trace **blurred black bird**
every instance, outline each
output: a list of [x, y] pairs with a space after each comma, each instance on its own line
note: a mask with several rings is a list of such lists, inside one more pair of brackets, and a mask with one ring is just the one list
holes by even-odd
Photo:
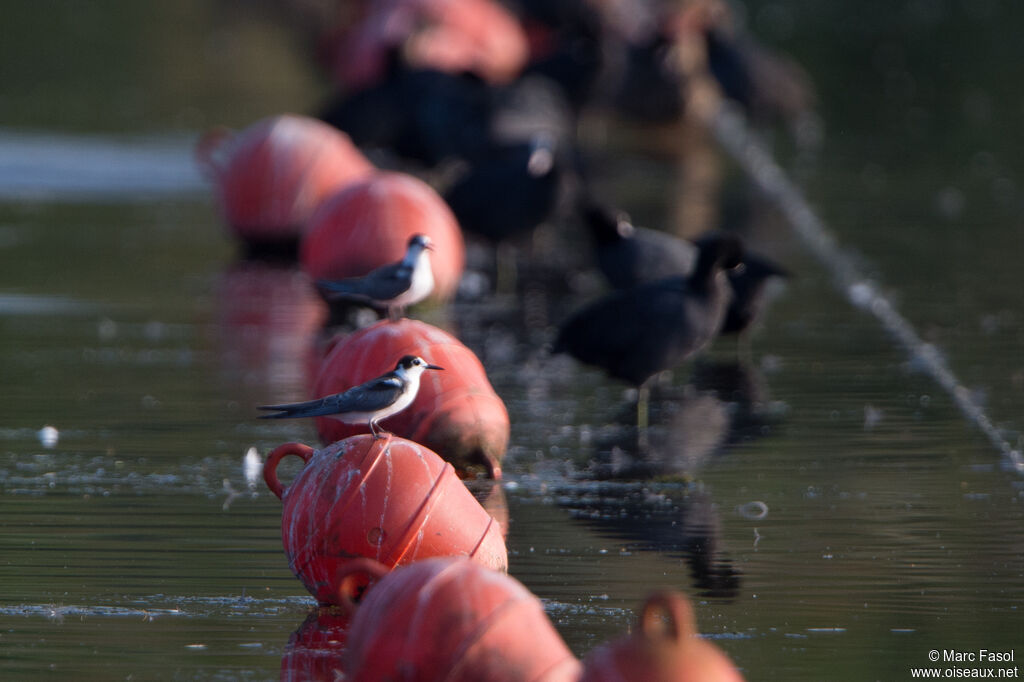
[[636, 42], [629, 42], [623, 46], [624, 56], [624, 69], [614, 96], [615, 111], [627, 118], [649, 124], [669, 123], [680, 119], [685, 110], [686, 92], [686, 80], [674, 54], [674, 43], [671, 36], [661, 31], [657, 31]]
[[377, 84], [355, 92], [336, 95], [318, 114], [321, 119], [346, 132], [357, 146], [383, 151], [430, 168], [447, 161], [461, 159], [472, 162], [490, 157], [496, 148], [530, 140], [535, 135], [548, 135], [561, 145], [576, 131], [574, 113], [564, 95], [553, 81], [539, 75], [527, 75], [507, 85], [493, 86], [471, 73], [453, 73], [406, 66], [399, 57], [392, 57], [386, 77]]
[[385, 150], [398, 156], [431, 167], [449, 158], [480, 154], [488, 145], [489, 125], [492, 105], [490, 88], [478, 77], [471, 74], [454, 74], [428, 69], [410, 69], [394, 58], [384, 80], [363, 90], [335, 96], [318, 114], [321, 119], [347, 133], [359, 147]]
[[672, 369], [708, 346], [721, 329], [732, 294], [726, 275], [727, 270], [741, 265], [743, 256], [740, 242], [733, 236], [717, 235], [702, 243], [693, 272], [687, 276], [678, 276], [639, 285], [628, 290], [614, 292], [576, 312], [560, 328], [552, 352], [565, 352], [582, 362], [602, 368], [612, 377], [638, 387], [638, 425], [646, 427], [647, 381], [661, 371]]
[[491, 87], [488, 113], [486, 146], [474, 147], [475, 156], [469, 152], [463, 155], [470, 162], [491, 155], [496, 147], [520, 143], [529, 143], [536, 138], [544, 139], [547, 146], [557, 151], [570, 149], [576, 133], [576, 117], [564, 94], [551, 79], [538, 75], [526, 74], [507, 86]]
[[588, 198], [583, 198], [580, 202], [581, 217], [594, 242], [596, 260], [599, 268], [612, 286], [618, 289], [627, 289], [642, 283], [690, 273], [694, 268], [698, 255], [698, 248], [692, 243], [661, 231], [635, 226], [625, 212]]
[[606, 68], [608, 38], [600, 10], [590, 0], [520, 0], [516, 4], [523, 24], [532, 35], [541, 37], [535, 43], [530, 63], [525, 68], [525, 73], [543, 76], [558, 84], [574, 111], [578, 112], [592, 100], [601, 87], [601, 81]]
[[557, 205], [562, 174], [554, 141], [546, 135], [536, 135], [528, 142], [505, 145], [495, 149], [493, 155], [472, 165], [463, 176], [455, 180], [443, 195], [463, 230], [482, 236], [495, 243], [531, 231], [553, 214]]
[[694, 0], [674, 21], [679, 41], [702, 41], [704, 52], [704, 67], [717, 84], [724, 96], [736, 102], [750, 119], [757, 123], [786, 123], [799, 135], [801, 124], [814, 120], [815, 92], [809, 76], [794, 60], [763, 45], [741, 27], [728, 3], [721, 0]]
[[[594, 239], [597, 265], [611, 285], [618, 289], [627, 289], [645, 283], [693, 272], [703, 240], [693, 243], [660, 231], [634, 226], [626, 213], [589, 198], [580, 202], [584, 221]], [[743, 266], [728, 270], [728, 278], [733, 293], [720, 334], [743, 334], [759, 319], [766, 304], [768, 283], [773, 278], [785, 278], [791, 276], [784, 268], [744, 249]]]

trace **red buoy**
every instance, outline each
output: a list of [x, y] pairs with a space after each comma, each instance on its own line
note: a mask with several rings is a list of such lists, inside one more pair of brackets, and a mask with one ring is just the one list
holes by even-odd
[[219, 127], [200, 138], [196, 151], [197, 158], [205, 173], [214, 181], [225, 220], [239, 238], [256, 244], [296, 242], [309, 217], [322, 200], [348, 184], [373, 172], [374, 167], [342, 132], [318, 120], [293, 114], [286, 114], [259, 121], [238, 133]]
[[654, 594], [645, 602], [636, 630], [631, 634], [594, 649], [584, 658], [584, 670], [579, 682], [743, 682], [743, 677], [724, 653], [712, 643], [699, 637], [693, 609], [689, 601], [677, 592], [667, 591]]
[[[408, 408], [382, 421], [382, 426], [393, 433], [426, 445], [463, 472], [480, 467], [492, 478], [500, 477], [500, 462], [508, 446], [510, 423], [506, 407], [489, 382], [484, 367], [472, 351], [448, 333], [421, 321], [404, 319], [396, 321], [383, 320], [341, 339], [331, 350], [321, 364], [313, 389], [313, 397], [318, 398], [348, 389], [393, 369], [396, 360], [407, 354], [418, 355], [431, 363], [445, 367], [445, 371], [424, 373], [417, 396]], [[318, 417], [317, 428], [322, 442], [327, 443], [368, 430], [367, 425], [349, 425], [328, 417]]]
[[425, 234], [433, 243], [431, 262], [435, 284], [433, 300], [445, 300], [454, 295], [465, 264], [465, 249], [459, 225], [445, 201], [426, 183], [410, 175], [396, 172], [381, 172], [355, 183], [326, 200], [310, 218], [308, 231], [302, 240], [300, 257], [303, 268], [314, 279], [340, 279], [363, 276], [378, 267], [401, 260], [405, 254], [410, 238], [417, 234]]
[[515, 579], [483, 568], [465, 559], [444, 558], [421, 561], [392, 572], [371, 587], [354, 615], [343, 666], [349, 679], [370, 682], [390, 680], [444, 680], [448, 682], [576, 682], [581, 667], [546, 616], [540, 601]]
[[470, 72], [493, 84], [508, 83], [520, 74], [529, 57], [529, 47], [525, 32], [515, 17], [499, 3], [492, 0], [386, 0], [375, 4], [357, 23], [334, 39], [333, 72], [338, 83], [351, 90], [363, 88], [380, 81], [386, 73], [388, 56], [397, 51], [411, 67], [435, 69], [453, 73]]
[[464, 480], [465, 485], [474, 497], [481, 505], [495, 520], [500, 526], [503, 537], [507, 538], [510, 518], [507, 498], [501, 479], [491, 479], [477, 478], [470, 480]]
[[[507, 570], [507, 554], [499, 525], [477, 502], [455, 474], [453, 467], [427, 448], [407, 440], [387, 435], [381, 438], [361, 434], [316, 451], [301, 443], [287, 443], [272, 451], [264, 464], [263, 477], [270, 490], [282, 500], [282, 540], [291, 570], [321, 604], [346, 604], [357, 597], [362, 584], [342, 579], [340, 569], [353, 559], [371, 558], [389, 568], [430, 557], [464, 555], [490, 569]], [[278, 463], [287, 455], [300, 456], [307, 464], [286, 489], [277, 478]]]

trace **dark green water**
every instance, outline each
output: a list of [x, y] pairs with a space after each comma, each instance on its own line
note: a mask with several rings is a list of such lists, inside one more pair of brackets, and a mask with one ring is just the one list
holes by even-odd
[[[263, 273], [261, 281], [286, 292], [270, 306], [281, 321], [254, 334], [236, 322], [246, 277], [190, 158], [193, 136], [214, 122], [241, 125], [267, 114], [311, 108], [321, 88], [293, 36], [270, 10], [244, 13], [216, 3], [179, 3], [172, 9], [111, 2], [76, 9], [1, 2], [10, 39], [0, 42], [0, 265], [0, 677], [7, 679], [276, 679], [286, 644], [313, 604], [287, 567], [280, 543], [280, 502], [259, 484], [250, 494], [241, 463], [249, 446], [265, 453], [285, 440], [315, 441], [309, 424], [260, 424], [254, 406], [304, 396], [309, 300], [288, 275]], [[852, 307], [772, 207], [750, 192], [733, 164], [719, 157], [721, 189], [713, 205], [757, 247], [797, 273], [775, 301], [740, 374], [746, 391], [708, 394], [710, 366], [733, 364], [732, 345], [722, 342], [697, 370], [679, 370], [654, 420], [691, 473], [684, 479], [597, 484], [583, 480], [595, 457], [605, 463], [610, 427], [627, 402], [622, 387], [587, 369], [536, 352], [547, 330], [511, 299], [426, 312], [427, 320], [452, 328], [480, 355], [513, 418], [512, 448], [507, 459], [511, 573], [544, 600], [548, 613], [578, 656], [628, 628], [649, 590], [668, 585], [695, 595], [701, 629], [728, 652], [751, 680], [906, 680], [933, 650], [1020, 649], [1024, 583], [1023, 481], [872, 317]], [[1015, 447], [1024, 401], [1024, 300], [1021, 294], [1022, 212], [1020, 59], [1015, 57], [1022, 11], [1014, 2], [911, 1], [896, 3], [751, 3], [750, 26], [803, 61], [818, 85], [826, 134], [821, 151], [798, 173], [810, 203], [927, 342], [934, 343]], [[663, 224], [689, 207], [686, 180], [694, 165], [617, 148], [599, 156], [606, 184], [645, 224]], [[43, 157], [70, 168], [70, 179], [25, 167]], [[44, 448], [36, 432], [47, 423], [61, 432], [56, 447]], [[543, 300], [553, 318], [580, 301]], [[130, 161], [77, 150], [129, 149]], [[780, 136], [775, 149], [788, 166], [793, 155]]]

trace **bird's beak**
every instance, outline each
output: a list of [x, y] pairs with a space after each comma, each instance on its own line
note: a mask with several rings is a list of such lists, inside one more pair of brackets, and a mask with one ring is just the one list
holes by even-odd
[[426, 249], [429, 250], [433, 251], [434, 250], [434, 246], [433, 242], [428, 242], [425, 246]]
[[444, 370], [444, 368], [436, 365], [430, 364], [425, 365], [425, 369], [438, 370]]

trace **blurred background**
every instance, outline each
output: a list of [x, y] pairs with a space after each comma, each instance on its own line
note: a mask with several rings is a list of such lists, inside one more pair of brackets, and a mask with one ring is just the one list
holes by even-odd
[[[194, 2], [143, 4], [110, 0], [90, 3], [0, 2], [0, 331], [0, 674], [14, 680], [71, 673], [76, 679], [277, 679], [289, 638], [314, 606], [288, 569], [280, 546], [280, 501], [244, 477], [243, 454], [293, 440], [316, 443], [311, 424], [256, 422], [256, 405], [307, 397], [307, 353], [317, 333], [319, 303], [303, 280], [273, 272], [254, 285], [192, 155], [198, 135], [217, 124], [238, 128], [279, 112], [316, 113], [333, 89], [314, 57], [325, 8], [315, 2]], [[649, 589], [663, 584], [693, 595], [701, 631], [726, 650], [749, 679], [905, 680], [931, 649], [1011, 649], [1017, 644], [1024, 583], [1022, 479], [884, 329], [834, 288], [830, 264], [817, 260], [733, 161], [695, 123], [647, 128], [592, 117], [580, 125], [580, 142], [602, 189], [640, 224], [692, 237], [710, 226], [733, 231], [794, 274], [778, 290], [743, 359], [729, 341], [674, 375], [650, 452], [634, 453], [614, 440], [630, 396], [601, 373], [538, 352], [562, 316], [594, 294], [587, 263], [548, 292], [539, 321], [535, 296], [466, 300], [426, 311], [425, 320], [452, 329], [479, 355], [512, 417], [512, 443], [505, 463], [511, 573], [535, 592], [577, 656], [628, 628]], [[1024, 253], [1021, 122], [1024, 112], [1019, 38], [1024, 6], [1008, 0], [750, 1], [733, 5], [750, 35], [801, 64], [816, 88], [817, 147], [802, 150], [782, 128], [767, 127], [763, 138], [849, 256], [940, 353], [1011, 445], [1019, 448], [1024, 392], [1024, 302], [1018, 258]], [[632, 456], [651, 459], [654, 473], [606, 478]], [[571, 234], [547, 243], [571, 251]]]

